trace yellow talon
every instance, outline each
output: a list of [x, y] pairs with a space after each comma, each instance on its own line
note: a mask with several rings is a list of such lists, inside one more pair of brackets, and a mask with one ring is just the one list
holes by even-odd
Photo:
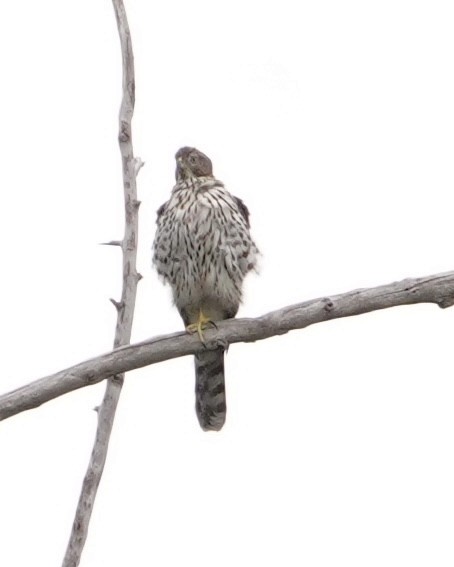
[[205, 346], [206, 342], [203, 335], [203, 331], [207, 328], [212, 325], [212, 326], [216, 327], [215, 323], [203, 314], [202, 309], [199, 312], [199, 317], [197, 323], [192, 323], [186, 327], [187, 332], [191, 334], [197, 332], [201, 341]]

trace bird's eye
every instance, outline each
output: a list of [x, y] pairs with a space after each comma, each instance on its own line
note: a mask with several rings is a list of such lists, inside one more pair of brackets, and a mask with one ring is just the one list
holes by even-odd
[[190, 156], [189, 160], [191, 164], [197, 163], [196, 162], [196, 160], [194, 156]]

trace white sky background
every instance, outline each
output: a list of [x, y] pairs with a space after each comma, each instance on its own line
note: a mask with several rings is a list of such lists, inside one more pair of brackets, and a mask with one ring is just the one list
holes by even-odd
[[[137, 179], [141, 204], [139, 270], [145, 277], [139, 285], [133, 341], [182, 328], [169, 293], [149, 267], [156, 209], [168, 196], [174, 181], [174, 154], [181, 145], [194, 145], [212, 157], [215, 173], [251, 209], [253, 233], [263, 253], [261, 276], [248, 278], [242, 316], [255, 316], [285, 305], [316, 297], [454, 269], [452, 246], [452, 206], [454, 133], [454, 8], [449, 1], [238, 2], [126, 1], [135, 50], [137, 98], [133, 127], [135, 153], [147, 163]], [[405, 307], [328, 323], [255, 344], [232, 346], [227, 356], [228, 422], [220, 434], [203, 434], [195, 420], [192, 358], [174, 360], [128, 374], [83, 558], [82, 566], [273, 565], [298, 566], [451, 566], [454, 498], [454, 373], [452, 363], [454, 312], [430, 305]], [[2, 201], [0, 226], [2, 246], [2, 392], [111, 349], [116, 315], [107, 298], [119, 297], [121, 281], [120, 251], [97, 243], [121, 237], [123, 230], [121, 163], [117, 142], [117, 119], [121, 93], [121, 56], [111, 1], [24, 0], [3, 6], [0, 41], [2, 71], [1, 108]], [[9, 567], [61, 565], [96, 426], [94, 407], [101, 401], [104, 383], [69, 395], [1, 423], [0, 429], [0, 564]]]

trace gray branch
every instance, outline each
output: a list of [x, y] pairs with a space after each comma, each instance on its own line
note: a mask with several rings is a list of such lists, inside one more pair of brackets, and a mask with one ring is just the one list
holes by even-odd
[[[442, 308], [454, 306], [454, 271], [440, 274], [397, 282], [372, 288], [355, 290], [342, 294], [314, 299], [274, 311], [257, 318], [234, 319], [218, 323], [216, 329], [209, 329], [203, 333], [208, 343], [204, 347], [197, 337], [183, 332], [155, 337], [142, 342], [118, 348], [110, 352], [35, 381], [0, 397], [0, 421], [26, 410], [35, 408], [48, 401], [77, 389], [97, 383], [112, 376], [177, 357], [193, 354], [207, 348], [215, 348], [218, 344], [226, 345], [241, 342], [257, 341], [334, 319], [359, 315], [378, 310], [404, 305], [423, 303], [433, 303]], [[100, 418], [106, 414], [101, 411]]]
[[[122, 247], [123, 256], [123, 287], [120, 301], [111, 300], [117, 311], [117, 319], [114, 342], [114, 347], [126, 346], [130, 341], [137, 286], [140, 277], [136, 270], [137, 241], [138, 231], [138, 209], [139, 203], [137, 199], [136, 178], [142, 164], [141, 160], [134, 158], [131, 134], [131, 122], [134, 110], [135, 92], [134, 61], [130, 33], [127, 18], [122, 0], [112, 0], [119, 32], [122, 56], [123, 77], [122, 82], [123, 93], [119, 117], [119, 143], [122, 160], [125, 213], [125, 233], [122, 241], [111, 241], [104, 244]], [[122, 371], [115, 370], [104, 376], [108, 380], [103, 401], [98, 410], [98, 422], [95, 440], [89, 464], [85, 475], [69, 541], [63, 563], [63, 567], [76, 567], [79, 563], [88, 532], [89, 524], [97, 491], [106, 460], [108, 445], [124, 378]]]

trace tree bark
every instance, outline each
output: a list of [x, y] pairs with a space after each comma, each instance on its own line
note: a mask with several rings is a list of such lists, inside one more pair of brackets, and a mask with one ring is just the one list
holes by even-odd
[[[119, 347], [130, 342], [137, 287], [140, 276], [136, 270], [136, 264], [138, 229], [138, 210], [140, 203], [137, 199], [136, 177], [143, 163], [134, 157], [131, 133], [131, 124], [135, 101], [135, 88], [134, 61], [130, 33], [127, 18], [122, 0], [112, 0], [120, 38], [123, 74], [122, 83], [123, 94], [119, 116], [119, 133], [118, 137], [122, 161], [125, 213], [125, 231], [123, 240], [105, 243], [121, 247], [123, 254], [123, 281], [121, 301], [111, 300], [117, 311], [117, 319], [114, 342], [114, 347]], [[89, 524], [98, 488], [102, 475], [107, 455], [109, 441], [124, 378], [121, 372], [114, 371], [109, 374], [104, 398], [98, 409], [98, 424], [90, 461], [85, 475], [65, 556], [62, 563], [63, 567], [75, 567], [79, 564], [88, 532]]]

